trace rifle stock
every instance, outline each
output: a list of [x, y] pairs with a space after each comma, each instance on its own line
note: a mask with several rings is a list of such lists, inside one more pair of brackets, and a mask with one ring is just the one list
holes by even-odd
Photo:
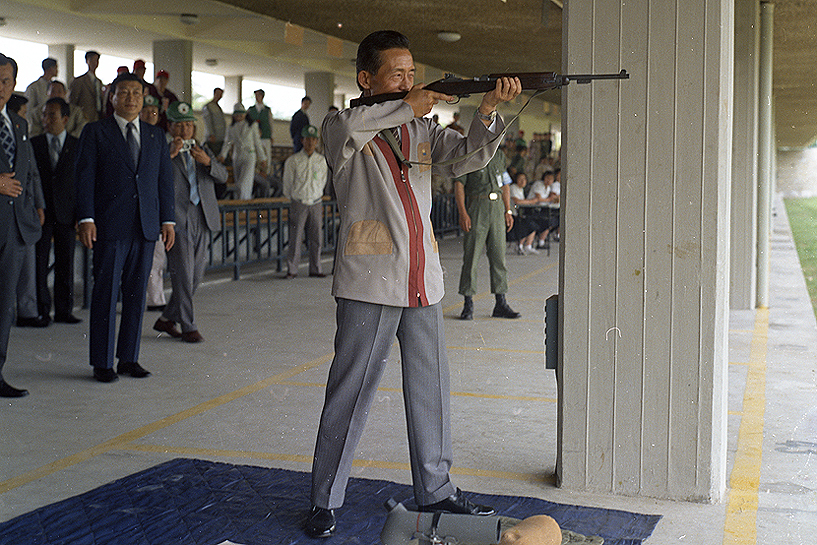
[[[445, 78], [426, 84], [425, 89], [461, 98], [476, 94], [489, 92], [495, 88], [497, 80], [502, 77], [519, 77], [523, 90], [541, 91], [564, 86], [573, 81], [579, 84], [585, 84], [595, 80], [630, 79], [625, 69], [616, 74], [598, 74], [560, 75], [553, 72], [491, 74], [469, 79], [458, 78], [447, 73]], [[387, 101], [403, 99], [408, 92], [398, 92], [369, 96], [364, 96], [351, 100], [351, 107], [365, 105], [369, 106]]]

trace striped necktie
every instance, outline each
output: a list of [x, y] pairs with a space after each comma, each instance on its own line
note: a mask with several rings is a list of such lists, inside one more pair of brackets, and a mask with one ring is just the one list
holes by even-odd
[[190, 186], [190, 202], [195, 205], [199, 205], [200, 199], [199, 190], [196, 175], [195, 163], [189, 152], [183, 152], [183, 155], [186, 166], [188, 179]]
[[8, 160], [9, 165], [12, 170], [14, 169], [14, 161], [16, 150], [16, 145], [14, 136], [9, 125], [9, 121], [4, 116], [0, 115], [0, 142]]

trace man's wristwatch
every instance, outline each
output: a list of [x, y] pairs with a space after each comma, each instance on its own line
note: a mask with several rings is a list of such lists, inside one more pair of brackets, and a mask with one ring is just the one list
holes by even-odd
[[480, 119], [488, 122], [493, 123], [497, 115], [497, 114], [496, 110], [492, 111], [490, 115], [486, 115], [481, 113], [479, 109], [477, 108], [475, 115]]

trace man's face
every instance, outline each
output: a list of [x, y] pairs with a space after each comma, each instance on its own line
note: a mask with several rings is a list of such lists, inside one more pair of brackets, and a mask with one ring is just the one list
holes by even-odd
[[302, 137], [303, 148], [305, 152], [309, 155], [313, 153], [317, 147], [318, 142], [318, 138], [312, 137]]
[[16, 83], [16, 79], [14, 78], [12, 65], [10, 63], [5, 65], [0, 65], [0, 110], [4, 107], [10, 98], [15, 87]]
[[98, 68], [99, 62], [99, 56], [97, 55], [90, 55], [86, 62], [90, 71], [93, 72]]
[[140, 78], [143, 79], [146, 71], [146, 68], [142, 66], [138, 66], [140, 67], [134, 67], [133, 72], [136, 75]]
[[192, 121], [184, 121], [180, 122], [176, 122], [172, 123], [171, 128], [171, 134], [174, 138], [176, 137], [180, 137], [184, 140], [188, 140], [193, 138], [195, 130], [195, 123]]
[[303, 101], [302, 102], [302, 110], [305, 111], [311, 106], [311, 101], [309, 100], [305, 100]]
[[140, 119], [145, 122], [151, 125], [155, 125], [158, 123], [159, 115], [159, 111], [157, 106], [144, 106], [140, 114]]
[[214, 93], [214, 99], [217, 103], [223, 96], [224, 91], [221, 89], [217, 89]]
[[61, 107], [57, 104], [46, 104], [43, 110], [43, 126], [46, 132], [55, 135], [61, 134], [65, 128], [68, 118], [62, 116]]
[[54, 65], [45, 70], [44, 74], [46, 78], [46, 79], [50, 80], [56, 78], [58, 74], [58, 66]]
[[254, 93], [257, 104], [258, 103], [262, 103], [265, 95], [266, 94], [260, 91], [257, 91]]
[[363, 88], [371, 95], [385, 94], [410, 90], [414, 84], [415, 69], [412, 55], [408, 49], [394, 48], [380, 52], [381, 66], [376, 74], [371, 74], [366, 71], [361, 71], [358, 75], [358, 80]]
[[129, 121], [136, 119], [141, 111], [143, 106], [143, 88], [141, 83], [136, 81], [123, 81], [117, 84], [115, 92], [112, 97], [112, 103], [115, 113]]

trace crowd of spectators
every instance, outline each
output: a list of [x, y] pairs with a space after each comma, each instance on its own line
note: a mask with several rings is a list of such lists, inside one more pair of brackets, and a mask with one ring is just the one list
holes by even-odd
[[[35, 184], [33, 201], [43, 229], [42, 242], [26, 245], [21, 258], [21, 273], [17, 285], [17, 325], [21, 327], [47, 327], [52, 321], [74, 323], [81, 321], [73, 313], [73, 266], [73, 253], [76, 237], [76, 218], [72, 199], [65, 199], [59, 205], [61, 212], [57, 218], [48, 199], [73, 193], [74, 175], [56, 175], [58, 162], [60, 149], [71, 152], [87, 124], [111, 117], [114, 113], [112, 95], [116, 87], [97, 76], [100, 54], [89, 50], [85, 56], [87, 71], [66, 84], [59, 79], [60, 69], [57, 59], [49, 58], [42, 61], [42, 75], [27, 86], [24, 93], [11, 93], [7, 100], [7, 111], [17, 113], [28, 122], [28, 137], [44, 136], [44, 145], [53, 146], [44, 152], [50, 165], [40, 166], [41, 183]], [[236, 190], [232, 197], [243, 199], [281, 194], [283, 180], [273, 181], [273, 117], [262, 89], [255, 90], [256, 101], [248, 110], [240, 101], [233, 106], [231, 124], [219, 103], [224, 95], [224, 89], [216, 88], [210, 101], [202, 108], [199, 125], [204, 131], [194, 137], [214, 160], [230, 166]], [[559, 153], [553, 147], [550, 133], [536, 133], [528, 145], [522, 131], [514, 136], [507, 137], [498, 154], [505, 166], [504, 177], [511, 184], [512, 206], [517, 215], [519, 206], [541, 204], [558, 205], [560, 196]], [[140, 119], [165, 131], [168, 144], [173, 140], [168, 112], [184, 105], [170, 87], [171, 73], [159, 68], [151, 84], [146, 81], [146, 62], [136, 58], [131, 67], [120, 66], [116, 75], [133, 74], [143, 82], [144, 98]], [[558, 236], [558, 214], [556, 219], [543, 220], [532, 217], [518, 218], [507, 238], [523, 254], [533, 253], [552, 235]], [[165, 245], [159, 240], [156, 245], [147, 291], [147, 308], [151, 311], [163, 311], [167, 304], [164, 294]], [[302, 145], [302, 132], [311, 126], [308, 111], [312, 101], [307, 95], [290, 121], [293, 151], [297, 153]], [[452, 180], [433, 175], [434, 193], [453, 193]], [[46, 283], [52, 250], [55, 257], [55, 278], [53, 299]], [[447, 128], [465, 133], [456, 112]], [[224, 198], [225, 186], [216, 178], [217, 198]], [[46, 183], [44, 170], [49, 170], [50, 181]], [[52, 304], [56, 312], [51, 319]], [[320, 141], [316, 149], [323, 150]]]

